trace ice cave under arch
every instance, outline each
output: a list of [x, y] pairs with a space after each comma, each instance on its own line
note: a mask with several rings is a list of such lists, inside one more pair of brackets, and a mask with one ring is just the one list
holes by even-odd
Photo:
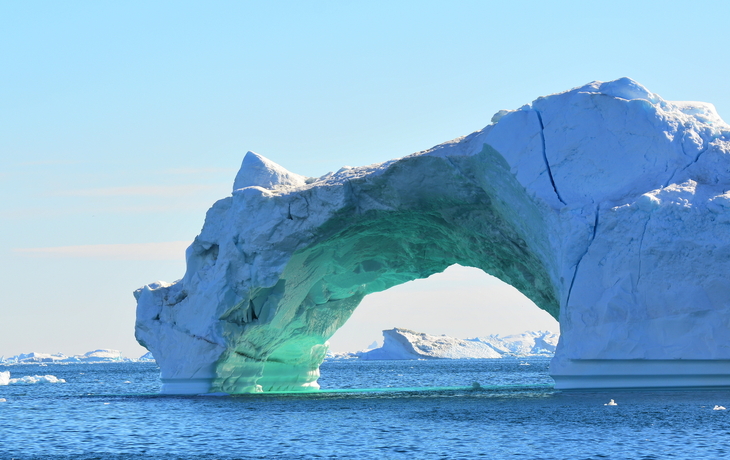
[[550, 369], [558, 388], [730, 385], [730, 282], [730, 194], [730, 129], [709, 104], [667, 102], [628, 78], [606, 83], [596, 82], [567, 92], [542, 98], [518, 110], [499, 112], [485, 129], [404, 158], [372, 166], [348, 168], [314, 179], [297, 175], [249, 151], [234, 182], [232, 195], [212, 205], [202, 230], [188, 250], [186, 276], [174, 283], [155, 282], [134, 292], [138, 300], [136, 334], [138, 341], [152, 352], [160, 365], [164, 393], [244, 392], [317, 389], [318, 368], [326, 353], [326, 341], [347, 319], [365, 295], [439, 272], [453, 264], [476, 267], [510, 284], [560, 321], [561, 339]]

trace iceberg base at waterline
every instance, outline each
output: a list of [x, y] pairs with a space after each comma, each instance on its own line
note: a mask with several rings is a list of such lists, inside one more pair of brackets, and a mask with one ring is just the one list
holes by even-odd
[[611, 359], [570, 360], [567, 365], [558, 361], [552, 361], [549, 372], [555, 383], [555, 389], [561, 389], [662, 388], [697, 388], [730, 387], [730, 360], [688, 359], [635, 359], [631, 360]]

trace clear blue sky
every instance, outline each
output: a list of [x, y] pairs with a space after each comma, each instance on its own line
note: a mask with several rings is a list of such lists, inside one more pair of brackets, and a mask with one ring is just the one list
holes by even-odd
[[[403, 156], [484, 127], [497, 110], [516, 108], [540, 96], [561, 91], [592, 81], [630, 76], [668, 100], [700, 100], [714, 103], [720, 114], [730, 118], [730, 92], [727, 88], [730, 2], [405, 1], [369, 2], [47, 2], [0, 2], [0, 252], [4, 261], [0, 273], [0, 356], [32, 351], [79, 353], [96, 347], [115, 348], [132, 357], [143, 353], [133, 339], [135, 303], [130, 291], [158, 279], [171, 281], [184, 275], [183, 246], [199, 232], [207, 207], [227, 194], [244, 153], [252, 149], [297, 173], [315, 177], [347, 165], [363, 165]], [[506, 309], [525, 303], [488, 278], [458, 270], [435, 282], [419, 282], [367, 300], [346, 328], [361, 346], [379, 338], [379, 329], [398, 326], [463, 336], [516, 331], [549, 323], [533, 305], [526, 313], [505, 314]], [[395, 302], [406, 316], [382, 317]], [[444, 321], [443, 302], [449, 302], [454, 321]], [[345, 338], [335, 338], [335, 348], [353, 348]], [[477, 306], [487, 319], [468, 320]], [[494, 287], [493, 295], [479, 290]]]

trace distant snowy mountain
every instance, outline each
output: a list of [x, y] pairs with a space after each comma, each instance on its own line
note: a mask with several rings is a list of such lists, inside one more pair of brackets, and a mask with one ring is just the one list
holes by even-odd
[[553, 355], [560, 335], [547, 331], [529, 331], [521, 334], [502, 337], [498, 335], [494, 335], [469, 339], [459, 339], [446, 336], [435, 336], [406, 329], [396, 328], [383, 331], [384, 342], [382, 347], [350, 353], [328, 353], [328, 359], [341, 359], [356, 358], [372, 360], [435, 359], [484, 358], [499, 358], [511, 356], [544, 356], [549, 357]]
[[[50, 363], [97, 363], [120, 362], [133, 362], [138, 360], [131, 359], [124, 357], [120, 351], [108, 349], [99, 349], [82, 354], [69, 356], [61, 353], [50, 354], [34, 352], [16, 355], [8, 358], [4, 358], [0, 357], [0, 363], [5, 365], [12, 364], [27, 364]], [[150, 352], [139, 358], [139, 361], [148, 361], [152, 358]], [[150, 355], [150, 359], [146, 359], [147, 355]]]

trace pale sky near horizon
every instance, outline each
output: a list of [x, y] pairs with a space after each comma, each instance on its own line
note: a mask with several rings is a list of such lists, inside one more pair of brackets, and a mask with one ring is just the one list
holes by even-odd
[[[497, 110], [518, 108], [540, 96], [563, 91], [592, 81], [631, 77], [668, 100], [696, 100], [714, 103], [721, 115], [730, 120], [730, 93], [727, 89], [730, 3], [718, 2], [616, 2], [525, 1], [213, 2], [1, 2], [0, 9], [0, 249], [4, 262], [0, 270], [0, 357], [28, 351], [82, 353], [95, 348], [114, 348], [133, 358], [145, 352], [134, 340], [134, 289], [158, 279], [172, 281], [184, 275], [184, 248], [199, 231], [211, 203], [228, 195], [244, 153], [251, 149], [301, 175], [319, 176], [344, 166], [376, 163], [419, 151], [486, 126]], [[460, 337], [558, 328], [556, 323], [512, 288], [473, 270], [456, 267], [432, 279], [413, 282], [368, 297], [331, 344], [338, 351], [361, 348], [380, 338], [380, 330], [395, 326]]]

